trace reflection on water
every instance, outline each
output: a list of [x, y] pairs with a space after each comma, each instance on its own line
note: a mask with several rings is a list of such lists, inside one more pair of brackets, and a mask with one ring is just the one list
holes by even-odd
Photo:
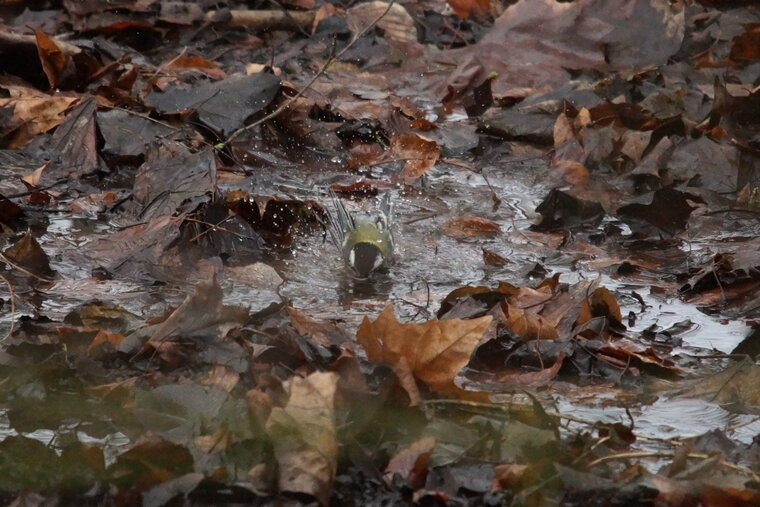
[[[638, 439], [634, 447], [644, 450], [658, 450], [663, 446], [659, 441], [663, 440], [693, 437], [715, 430], [725, 431], [727, 437], [749, 445], [760, 432], [760, 418], [750, 414], [737, 414], [726, 411], [717, 404], [699, 399], [661, 397], [651, 404], [627, 407], [633, 419], [634, 432], [643, 437]], [[557, 411], [588, 422], [621, 423], [630, 425], [631, 421], [623, 406], [587, 406], [560, 397], [556, 401]], [[656, 461], [642, 462], [653, 471], [661, 464]], [[588, 426], [578, 426], [585, 431]]]

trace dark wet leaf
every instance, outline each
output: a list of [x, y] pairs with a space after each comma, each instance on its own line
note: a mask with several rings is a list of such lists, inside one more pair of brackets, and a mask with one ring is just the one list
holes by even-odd
[[45, 178], [41, 182], [49, 184], [62, 178], [79, 178], [97, 171], [100, 167], [100, 159], [98, 154], [95, 116], [97, 105], [95, 97], [88, 95], [82, 98], [72, 109], [65, 120], [56, 130], [47, 148], [53, 158], [53, 162], [48, 170], [44, 174]]
[[50, 266], [49, 259], [47, 255], [29, 229], [21, 238], [12, 245], [6, 249], [3, 253], [10, 261], [31, 273], [34, 276], [47, 279], [52, 277], [55, 273]]
[[247, 120], [267, 107], [273, 101], [281, 86], [279, 78], [268, 72], [262, 72], [248, 76], [238, 74], [216, 82], [201, 82], [195, 86], [176, 85], [163, 92], [151, 92], [146, 99], [147, 103], [165, 114], [176, 114], [191, 111], [197, 112], [200, 120], [210, 129], [219, 136], [226, 136], [244, 125]]
[[[680, 48], [684, 33], [684, 11], [676, 7], [661, 9], [645, 0], [629, 1], [619, 0], [609, 1], [585, 0], [568, 3], [557, 3], [552, 0], [521, 0], [505, 10], [485, 36], [476, 44], [466, 49], [445, 52], [441, 58], [459, 65], [447, 82], [459, 90], [472, 74], [472, 67], [479, 67], [488, 72], [498, 73], [495, 83], [497, 90], [518, 86], [536, 86], [547, 83], [558, 85], [568, 80], [567, 69], [583, 69], [640, 68], [662, 64]], [[510, 51], [499, 51], [508, 46]], [[591, 28], [605, 26], [603, 30]]]
[[685, 230], [690, 216], [695, 207], [688, 202], [703, 202], [700, 198], [690, 194], [678, 191], [671, 187], [667, 187], [655, 191], [649, 204], [633, 203], [618, 208], [616, 215], [630, 226], [636, 233], [648, 235], [667, 235], [671, 236]]
[[7, 199], [1, 196], [0, 197], [0, 227], [3, 232], [14, 232], [22, 225], [21, 221], [23, 217], [23, 210], [18, 205]]
[[179, 235], [179, 221], [171, 217], [164, 216], [152, 220], [146, 224], [136, 225], [115, 233], [88, 246], [88, 253], [95, 261], [112, 272], [117, 272], [123, 275], [142, 276], [153, 271], [160, 261], [166, 250], [175, 240]]
[[605, 214], [604, 210], [600, 203], [596, 202], [583, 200], [570, 195], [554, 188], [535, 210], [542, 215], [541, 223], [531, 226], [532, 230], [545, 231], [560, 229], [571, 229], [585, 226], [594, 227], [599, 225]]
[[731, 351], [731, 354], [746, 354], [752, 359], [756, 359], [760, 354], [760, 335], [757, 328], [753, 328], [751, 332]]
[[166, 125], [159, 122], [149, 120], [141, 116], [118, 109], [113, 109], [108, 111], [97, 112], [97, 123], [99, 130], [105, 141], [103, 148], [104, 154], [121, 159], [125, 157], [134, 158], [140, 158], [145, 155], [146, 149], [156, 138], [165, 138], [175, 130]]
[[163, 216], [171, 216], [192, 211], [200, 204], [209, 200], [214, 191], [216, 180], [216, 163], [210, 150], [192, 154], [183, 144], [167, 141], [151, 147], [147, 154], [146, 161], [139, 169], [135, 179], [134, 192], [135, 198], [142, 208], [139, 217], [149, 220]]
[[222, 303], [222, 290], [214, 276], [209, 280], [198, 284], [195, 289], [172, 314], [153, 331], [149, 342], [156, 344], [171, 338], [180, 338], [202, 340], [218, 340], [224, 338], [229, 330], [243, 325], [248, 319], [248, 309], [237, 306], [227, 306]]

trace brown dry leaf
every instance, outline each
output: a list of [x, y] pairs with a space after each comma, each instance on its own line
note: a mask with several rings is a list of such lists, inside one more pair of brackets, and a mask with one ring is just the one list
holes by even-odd
[[510, 263], [510, 261], [504, 257], [488, 249], [482, 248], [483, 260], [484, 264], [488, 266], [503, 266]]
[[41, 65], [50, 85], [50, 89], [54, 90], [66, 76], [67, 70], [73, 73], [73, 65], [70, 57], [61, 50], [54, 40], [49, 37], [43, 32], [39, 30], [35, 30], [35, 34], [39, 57]]
[[203, 452], [209, 454], [213, 452], [220, 452], [226, 450], [231, 442], [232, 438], [229, 431], [219, 426], [212, 434], [195, 436], [194, 442], [195, 446]]
[[430, 461], [430, 456], [436, 444], [436, 438], [428, 436], [414, 442], [394, 455], [390, 460], [386, 468], [384, 476], [387, 483], [391, 484], [395, 474], [399, 474], [414, 491], [424, 487]]
[[272, 439], [275, 457], [279, 467], [279, 490], [308, 494], [319, 500], [322, 505], [328, 505], [331, 489], [337, 466], [338, 445], [336, 435], [334, 399], [338, 377], [336, 373], [315, 372], [305, 378], [295, 377], [284, 385], [290, 396], [285, 407], [274, 407], [265, 426]]
[[[388, 43], [404, 53], [406, 57], [416, 57], [422, 55], [423, 49], [418, 41], [417, 30], [414, 20], [403, 5], [395, 2], [383, 17], [377, 22], [377, 26], [384, 31], [384, 36]], [[388, 2], [373, 1], [356, 5], [346, 11], [347, 23], [354, 33], [357, 33], [384, 13], [388, 8]]]
[[240, 377], [239, 373], [228, 367], [220, 364], [215, 364], [207, 373], [204, 378], [200, 380], [200, 384], [210, 386], [215, 386], [224, 391], [230, 393], [235, 387], [238, 384]]
[[579, 315], [575, 323], [576, 327], [582, 325], [595, 317], [601, 316], [615, 319], [619, 324], [623, 320], [619, 306], [613, 294], [607, 289], [603, 287], [599, 287], [587, 298], [583, 302], [581, 306]]
[[102, 329], [101, 328], [88, 346], [87, 353], [90, 354], [97, 348], [104, 343], [108, 343], [115, 347], [124, 339], [124, 335], [117, 333], [108, 332]]
[[403, 376], [408, 372], [431, 389], [442, 393], [464, 396], [475, 394], [463, 390], [455, 384], [455, 379], [460, 370], [468, 363], [475, 348], [491, 324], [492, 316], [486, 316], [469, 320], [453, 319], [404, 324], [398, 322], [394, 316], [392, 306], [387, 306], [374, 322], [365, 317], [357, 333], [357, 339], [365, 350], [369, 360], [390, 365], [403, 381]]
[[32, 234], [29, 229], [24, 236], [4, 251], [3, 253], [7, 260], [14, 263], [20, 268], [33, 276], [40, 278], [48, 278], [54, 275], [54, 272], [50, 266], [49, 260], [47, 255]]
[[441, 149], [436, 142], [420, 135], [411, 132], [395, 136], [391, 141], [390, 152], [392, 159], [406, 161], [402, 171], [402, 176], [406, 184], [413, 182], [421, 176], [436, 164], [440, 157]]
[[746, 26], [745, 32], [733, 38], [730, 54], [730, 59], [737, 62], [752, 62], [760, 60], [760, 25], [753, 23]]
[[442, 232], [448, 236], [461, 240], [482, 237], [493, 238], [500, 232], [500, 228], [498, 224], [488, 219], [477, 217], [468, 217], [460, 217], [448, 220], [442, 227]]
[[491, 0], [446, 0], [457, 16], [461, 19], [466, 19], [472, 16], [479, 18], [483, 18], [491, 13]]
[[20, 179], [32, 187], [38, 187], [44, 170], [48, 167], [49, 163], [47, 163], [25, 176]]
[[59, 125], [64, 121], [66, 111], [70, 105], [78, 100], [78, 96], [49, 95], [27, 86], [2, 84], [0, 88], [8, 95], [0, 99], [0, 108], [10, 107], [13, 111], [13, 115], [8, 125], [4, 126], [2, 130], [8, 136], [5, 148], [17, 148], [23, 146], [36, 135], [47, 131]]
[[522, 487], [525, 477], [531, 468], [527, 465], [513, 464], [497, 465], [494, 469], [495, 474], [492, 483], [492, 491], [498, 491], [509, 490], [519, 491]]
[[330, 347], [341, 343], [345, 341], [345, 337], [343, 331], [337, 326], [330, 322], [316, 320], [309, 317], [292, 307], [287, 307], [287, 311], [291, 319], [292, 325], [300, 335], [308, 338], [325, 347]]
[[217, 63], [200, 56], [195, 56], [181, 55], [168, 63], [165, 67], [168, 70], [175, 70], [179, 71], [188, 70], [196, 71], [213, 79], [223, 79], [227, 77], [226, 73], [221, 69]]
[[496, 376], [494, 380], [522, 387], [543, 387], [556, 377], [563, 364], [564, 358], [564, 354], [560, 353], [552, 366], [538, 371], [524, 372], [515, 373], [509, 372]]
[[619, 366], [628, 368], [630, 365], [637, 366], [643, 366], [648, 365], [655, 368], [656, 372], [668, 375], [681, 375], [681, 370], [671, 361], [673, 360], [660, 358], [652, 347], [643, 346], [626, 338], [606, 341], [603, 347], [599, 348], [598, 352], [600, 357], [604, 357], [614, 363], [616, 359]]
[[505, 317], [505, 325], [514, 334], [525, 340], [557, 339], [559, 335], [555, 327], [551, 325], [548, 321], [541, 316], [534, 313], [530, 313], [507, 303], [502, 303], [501, 307]]

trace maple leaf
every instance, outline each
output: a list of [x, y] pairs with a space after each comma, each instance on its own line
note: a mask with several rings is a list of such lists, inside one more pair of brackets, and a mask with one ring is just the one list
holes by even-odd
[[466, 320], [461, 319], [439, 320], [435, 319], [427, 322], [402, 324], [395, 319], [392, 307], [388, 305], [374, 322], [365, 317], [357, 333], [357, 339], [365, 350], [370, 361], [383, 363], [391, 366], [410, 395], [413, 405], [419, 403], [419, 396], [414, 379], [419, 380], [432, 390], [446, 394], [469, 397], [475, 394], [464, 390], [455, 384], [455, 378], [461, 369], [468, 363], [473, 352], [491, 323], [493, 317], [489, 316]]

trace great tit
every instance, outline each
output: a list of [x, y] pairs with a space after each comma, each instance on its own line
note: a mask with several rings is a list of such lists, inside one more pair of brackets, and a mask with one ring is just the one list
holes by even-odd
[[331, 217], [333, 238], [341, 250], [344, 261], [354, 272], [358, 278], [367, 278], [374, 272], [380, 270], [386, 270], [392, 258], [394, 247], [391, 228], [392, 222], [392, 208], [391, 193], [386, 193], [375, 216], [357, 220], [348, 212], [343, 203], [334, 192], [330, 191], [336, 213]]

